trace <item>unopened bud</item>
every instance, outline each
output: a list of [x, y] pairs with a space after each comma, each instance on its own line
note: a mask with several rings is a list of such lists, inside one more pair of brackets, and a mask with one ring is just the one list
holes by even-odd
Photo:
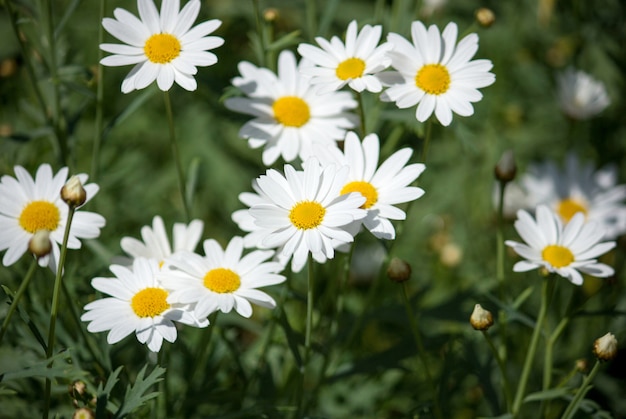
[[615, 358], [617, 354], [617, 349], [618, 343], [614, 335], [610, 333], [608, 333], [603, 336], [595, 341], [593, 351], [595, 355], [599, 360], [603, 361], [607, 361], [611, 360]]
[[86, 200], [86, 193], [79, 178], [76, 176], [72, 176], [61, 189], [61, 198], [71, 207], [75, 208], [80, 206], [84, 204]]
[[71, 385], [69, 391], [71, 396], [75, 398], [83, 398], [81, 397], [85, 395], [86, 389], [86, 383], [80, 380], [75, 380]]
[[490, 27], [495, 21], [495, 15], [492, 10], [488, 8], [483, 7], [476, 10], [475, 14], [475, 18], [478, 23], [482, 26], [486, 28]]
[[586, 373], [588, 370], [588, 363], [587, 359], [582, 358], [575, 361], [575, 368], [578, 372], [582, 373]]
[[393, 281], [399, 283], [407, 281], [411, 275], [411, 266], [405, 261], [401, 259], [394, 257], [390, 262], [388, 266], [387, 273], [388, 278]]
[[279, 13], [278, 9], [274, 8], [269, 8], [263, 11], [263, 17], [266, 22], [272, 22], [276, 21], [279, 17]]
[[486, 331], [492, 326], [494, 322], [492, 314], [487, 310], [483, 309], [480, 304], [476, 304], [474, 309], [470, 317], [470, 323], [474, 329], [482, 331]]
[[50, 239], [50, 231], [43, 229], [35, 232], [29, 241], [28, 249], [35, 257], [40, 258], [45, 256], [49, 254], [52, 249], [52, 245]]
[[517, 169], [516, 166], [513, 151], [511, 150], [506, 150], [501, 156], [494, 170], [496, 179], [502, 182], [506, 183], [512, 181], [515, 177]]
[[72, 417], [72, 419], [95, 419], [95, 415], [93, 411], [91, 409], [83, 407], [76, 410], [75, 411]]

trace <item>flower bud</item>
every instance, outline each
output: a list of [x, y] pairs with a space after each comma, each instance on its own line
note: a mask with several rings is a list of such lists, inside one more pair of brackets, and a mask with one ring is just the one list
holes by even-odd
[[95, 419], [95, 415], [93, 411], [91, 409], [83, 407], [76, 410], [75, 411], [72, 417], [72, 419]]
[[488, 8], [483, 7], [476, 10], [475, 14], [475, 18], [478, 23], [483, 27], [487, 28], [491, 26], [495, 21], [495, 15], [492, 10]]
[[72, 176], [61, 189], [61, 198], [71, 207], [75, 208], [80, 206], [84, 204], [86, 200], [86, 193], [79, 178], [76, 176]]
[[75, 398], [81, 398], [85, 395], [86, 389], [86, 383], [81, 380], [77, 380], [73, 382], [69, 388], [70, 395]]
[[512, 181], [515, 177], [517, 168], [515, 163], [513, 151], [511, 150], [506, 150], [501, 156], [494, 170], [496, 179], [501, 182], [506, 183]]
[[278, 9], [274, 8], [269, 8], [263, 11], [263, 17], [266, 22], [272, 22], [276, 21], [279, 17], [279, 13]]
[[611, 360], [615, 358], [617, 354], [617, 349], [618, 343], [614, 335], [610, 333], [608, 333], [603, 336], [595, 341], [593, 351], [595, 356], [601, 361], [607, 361]]
[[577, 360], [576, 359], [575, 366], [576, 371], [580, 372], [581, 373], [586, 373], [588, 370], [588, 364], [587, 359], [582, 358]]
[[486, 331], [492, 326], [494, 322], [492, 314], [487, 310], [483, 309], [480, 304], [476, 304], [474, 309], [470, 317], [470, 323], [474, 329], [482, 331]]
[[410, 278], [411, 274], [411, 266], [405, 261], [401, 259], [394, 257], [390, 262], [388, 266], [387, 273], [388, 278], [393, 281], [399, 283], [406, 281]]
[[50, 231], [43, 229], [35, 232], [29, 241], [28, 248], [33, 255], [38, 258], [44, 257], [50, 253], [52, 249], [52, 245], [50, 239]]

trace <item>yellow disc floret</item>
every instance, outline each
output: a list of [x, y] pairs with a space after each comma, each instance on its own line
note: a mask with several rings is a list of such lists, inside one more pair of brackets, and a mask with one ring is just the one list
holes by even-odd
[[440, 64], [427, 64], [420, 68], [415, 78], [415, 85], [427, 93], [433, 95], [439, 95], [448, 91], [451, 80], [450, 75], [446, 67]]
[[306, 124], [310, 118], [310, 110], [308, 104], [301, 98], [294, 96], [284, 96], [277, 99], [273, 104], [274, 118], [282, 125], [290, 127], [300, 127]]
[[342, 80], [346, 80], [361, 77], [365, 69], [365, 63], [362, 59], [353, 57], [345, 60], [338, 65], [336, 69], [336, 74], [338, 78]]
[[362, 181], [354, 181], [345, 185], [341, 190], [341, 194], [346, 194], [352, 192], [357, 192], [364, 196], [366, 199], [365, 203], [360, 208], [366, 209], [370, 208], [377, 202], [378, 198], [378, 194], [376, 188], [368, 182]]
[[204, 286], [210, 290], [217, 293], [231, 293], [239, 289], [241, 282], [240, 276], [232, 270], [225, 268], [216, 268], [207, 272], [203, 280]]
[[158, 64], [166, 64], [170, 62], [180, 55], [181, 47], [180, 41], [173, 35], [165, 33], [159, 33], [151, 36], [146, 42], [144, 46], [144, 53], [151, 62]]
[[562, 200], [557, 207], [557, 212], [560, 216], [565, 222], [569, 222], [570, 220], [576, 213], [581, 212], [586, 215], [588, 211], [584, 203], [580, 201], [570, 198]]
[[326, 210], [322, 205], [314, 201], [301, 201], [294, 206], [290, 211], [289, 218], [292, 224], [297, 228], [303, 230], [312, 229], [318, 227], [323, 221]]
[[142, 318], [158, 316], [170, 307], [166, 300], [168, 295], [167, 291], [160, 288], [152, 287], [148, 287], [136, 293], [131, 300], [131, 306], [136, 315]]
[[547, 262], [551, 265], [556, 268], [560, 268], [568, 266], [575, 260], [573, 253], [566, 247], [558, 245], [549, 245], [544, 248], [542, 252], [542, 256], [543, 260]]
[[19, 219], [19, 223], [22, 228], [28, 232], [33, 234], [39, 230], [43, 230], [54, 231], [58, 228], [60, 220], [60, 211], [56, 205], [47, 201], [32, 201], [25, 206], [20, 215]]

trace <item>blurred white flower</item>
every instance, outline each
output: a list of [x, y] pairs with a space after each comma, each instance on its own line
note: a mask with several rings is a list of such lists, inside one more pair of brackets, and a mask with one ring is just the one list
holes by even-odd
[[561, 108], [565, 114], [574, 119], [582, 120], [590, 118], [602, 112], [605, 108], [609, 106], [610, 102], [606, 89], [603, 83], [593, 78], [588, 74], [579, 70], [577, 71], [572, 68], [569, 68], [558, 77], [558, 96]]

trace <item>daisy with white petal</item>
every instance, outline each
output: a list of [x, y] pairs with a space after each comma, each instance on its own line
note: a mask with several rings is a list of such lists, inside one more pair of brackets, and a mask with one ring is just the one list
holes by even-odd
[[340, 194], [345, 183], [350, 169], [346, 166], [338, 168], [331, 164], [322, 168], [318, 160], [311, 157], [306, 163], [303, 171], [297, 171], [290, 165], [284, 165], [284, 175], [275, 170], [271, 169], [257, 179], [258, 187], [270, 202], [253, 205], [249, 211], [260, 231], [256, 232], [262, 246], [281, 249], [281, 257], [287, 259], [292, 258], [291, 268], [295, 272], [299, 272], [306, 263], [309, 252], [317, 262], [322, 263], [334, 257], [334, 249], [339, 245], [352, 242], [357, 231], [348, 228], [354, 221], [363, 219], [368, 212], [360, 208], [365, 202], [365, 198], [359, 193]]
[[334, 37], [329, 41], [321, 37], [315, 37], [316, 42], [321, 48], [308, 44], [299, 44], [298, 53], [312, 62], [313, 66], [302, 66], [301, 70], [304, 74], [312, 76], [311, 83], [320, 86], [319, 93], [321, 94], [337, 90], [348, 84], [350, 88], [358, 92], [367, 91], [377, 93], [382, 90], [382, 85], [376, 74], [390, 66], [391, 60], [386, 54], [393, 47], [388, 42], [378, 46], [382, 33], [382, 25], [373, 26], [365, 25], [359, 33], [355, 19], [349, 23], [346, 34], [345, 45], [338, 37]]
[[418, 178], [425, 169], [425, 165], [419, 163], [407, 165], [412, 153], [410, 148], [401, 149], [393, 154], [378, 167], [380, 149], [379, 140], [377, 134], [369, 134], [360, 142], [358, 136], [353, 132], [349, 132], [346, 137], [343, 152], [335, 147], [316, 147], [316, 155], [323, 164], [332, 163], [340, 166], [347, 165], [350, 169], [348, 177], [341, 190], [342, 194], [353, 192], [358, 192], [366, 198], [362, 208], [367, 210], [367, 216], [362, 220], [362, 224], [376, 237], [391, 240], [395, 238], [395, 230], [390, 220], [404, 220], [406, 216], [405, 212], [393, 205], [412, 201], [421, 197], [424, 193], [423, 189], [409, 185]]
[[207, 319], [199, 320], [195, 317], [184, 307], [171, 304], [168, 300], [168, 291], [162, 287], [157, 278], [157, 274], [160, 270], [157, 259], [140, 258], [134, 259], [132, 269], [117, 265], [111, 265], [110, 270], [115, 274], [116, 278], [94, 278], [91, 283], [94, 288], [111, 296], [87, 304], [84, 308], [86, 312], [82, 315], [81, 320], [88, 322], [87, 330], [94, 333], [108, 330], [107, 340], [110, 345], [116, 343], [134, 332], [139, 342], [147, 345], [150, 351], [158, 353], [164, 339], [169, 342], [174, 342], [178, 336], [174, 321], [197, 327], [206, 327], [208, 323]]
[[215, 19], [204, 22], [192, 28], [193, 24], [199, 13], [200, 7], [200, 0], [190, 0], [179, 13], [179, 0], [162, 0], [160, 14], [152, 0], [137, 0], [140, 19], [123, 8], [115, 8], [114, 13], [115, 19], [105, 17], [102, 23], [107, 32], [126, 44], [101, 44], [100, 49], [113, 54], [102, 59], [101, 64], [107, 66], [121, 66], [136, 64], [123, 81], [121, 89], [124, 94], [145, 88], [156, 80], [159, 90], [168, 91], [175, 82], [186, 90], [193, 91], [198, 87], [194, 76], [197, 72], [197, 67], [210, 66], [217, 62], [216, 55], [207, 51], [221, 46], [224, 42], [222, 38], [208, 35], [216, 30], [221, 25], [221, 21]]
[[593, 222], [585, 222], [583, 213], [577, 213], [565, 226], [561, 221], [560, 217], [546, 206], [538, 206], [536, 213], [536, 220], [524, 210], [518, 211], [518, 218], [515, 223], [515, 228], [525, 243], [508, 240], [505, 243], [526, 260], [517, 262], [512, 269], [516, 272], [522, 272], [542, 268], [566, 278], [575, 285], [583, 285], [582, 273], [598, 277], [608, 277], [614, 274], [614, 269], [605, 264], [597, 262], [596, 258], [607, 252], [615, 246], [615, 242], [601, 242], [604, 235], [602, 227]]
[[565, 114], [574, 119], [581, 120], [588, 119], [600, 113], [611, 103], [605, 87], [603, 83], [595, 79], [588, 74], [582, 71], [577, 71], [569, 67], [558, 79], [558, 98], [562, 109]]
[[165, 228], [163, 220], [159, 215], [153, 218], [152, 228], [148, 226], [142, 227], [141, 232], [143, 242], [131, 237], [124, 237], [121, 241], [121, 247], [127, 254], [134, 258], [142, 257], [147, 258], [155, 258], [162, 267], [168, 257], [175, 253], [182, 251], [194, 251], [201, 238], [203, 227], [203, 222], [199, 220], [193, 220], [187, 225], [180, 223], [175, 223], [173, 229], [173, 252]]
[[613, 166], [608, 166], [596, 171], [593, 164], [584, 164], [578, 160], [575, 154], [569, 153], [566, 159], [564, 171], [551, 162], [530, 165], [527, 171], [521, 176], [519, 184], [526, 194], [527, 205], [531, 208], [541, 204], [547, 205], [560, 215], [562, 221], [567, 222], [578, 212], [583, 213], [587, 221], [593, 221], [601, 225], [605, 233], [605, 239], [613, 239], [626, 233], [626, 185], [617, 185], [617, 168]]
[[[53, 248], [51, 253], [38, 259], [40, 266], [49, 266], [52, 271], [56, 272], [60, 253], [60, 245], [63, 241], [69, 208], [62, 198], [60, 192], [67, 180], [68, 168], [64, 167], [54, 176], [50, 165], [42, 164], [37, 170], [35, 180], [22, 166], [15, 166], [14, 170], [16, 178], [6, 175], [0, 179], [0, 251], [6, 250], [2, 263], [6, 266], [13, 265], [27, 250], [30, 239], [40, 230], [50, 231], [49, 237]], [[105, 219], [99, 214], [78, 209], [74, 214], [70, 229], [67, 247], [72, 250], [82, 247], [79, 239], [89, 239], [99, 237], [101, 228], [105, 226]], [[86, 202], [93, 198], [100, 188], [95, 184], [86, 184], [88, 177], [85, 173], [77, 176], [86, 193]]]
[[358, 105], [348, 92], [335, 92], [324, 94], [317, 94], [317, 89], [311, 85], [309, 78], [301, 75], [300, 71], [306, 64], [303, 59], [299, 65], [293, 53], [289, 51], [284, 51], [279, 54], [277, 75], [266, 69], [257, 67], [247, 62], [241, 62], [238, 67], [242, 77], [233, 78], [233, 84], [249, 97], [236, 97], [227, 99], [224, 104], [228, 109], [255, 117], [243, 125], [239, 132], [240, 137], [247, 139], [251, 148], [264, 147], [262, 159], [266, 166], [273, 164], [281, 156], [287, 163], [299, 158], [303, 160], [312, 154], [312, 143], [335, 144], [343, 139], [347, 129], [355, 128], [358, 118], [350, 112]]
[[227, 313], [234, 309], [237, 313], [247, 318], [252, 315], [252, 303], [269, 308], [275, 308], [274, 298], [256, 288], [278, 284], [284, 282], [286, 278], [278, 273], [284, 268], [278, 262], [266, 262], [275, 252], [268, 250], [256, 250], [243, 256], [243, 238], [233, 237], [224, 251], [214, 239], [205, 240], [203, 244], [205, 256], [189, 252], [180, 252], [170, 258], [168, 265], [172, 270], [163, 270], [159, 276], [164, 286], [171, 291], [168, 302], [193, 305], [195, 315], [199, 318], [204, 318], [217, 310]]
[[398, 108], [407, 108], [417, 105], [416, 119], [421, 122], [426, 121], [433, 113], [442, 125], [447, 126], [451, 123], [453, 112], [462, 116], [470, 116], [475, 112], [471, 103], [480, 101], [483, 95], [477, 90], [495, 83], [495, 75], [489, 71], [493, 66], [490, 60], [482, 59], [470, 61], [478, 49], [478, 34], [468, 34], [457, 44], [458, 29], [455, 23], [449, 23], [441, 34], [437, 26], [432, 25], [427, 29], [420, 21], [414, 21], [411, 26], [412, 44], [402, 36], [394, 33], [388, 34], [388, 41], [393, 45], [393, 49], [389, 54], [392, 60], [392, 67], [398, 71], [382, 73], [380, 77], [391, 86], [382, 93], [381, 100], [395, 102]]

